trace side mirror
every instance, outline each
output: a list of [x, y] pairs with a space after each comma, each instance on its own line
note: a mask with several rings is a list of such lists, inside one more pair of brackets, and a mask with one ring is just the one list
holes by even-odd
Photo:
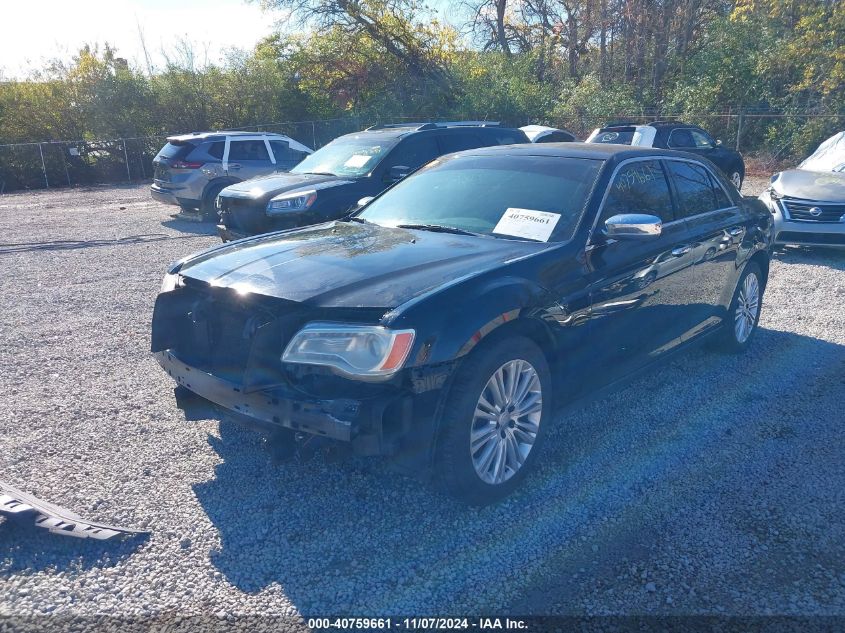
[[358, 200], [357, 204], [357, 208], [361, 209], [360, 208], [370, 203], [374, 198], [374, 196], [368, 196], [362, 198]]
[[387, 173], [385, 177], [386, 182], [394, 183], [406, 177], [410, 173], [411, 169], [410, 167], [402, 165], [398, 165], [390, 168]]
[[645, 214], [619, 214], [611, 217], [605, 222], [604, 235], [609, 238], [623, 240], [638, 240], [654, 238], [660, 236], [662, 231], [662, 220], [657, 216]]

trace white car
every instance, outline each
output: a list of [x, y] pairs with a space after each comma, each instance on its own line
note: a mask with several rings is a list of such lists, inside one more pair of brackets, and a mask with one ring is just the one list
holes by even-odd
[[815, 152], [799, 164], [797, 168], [780, 172], [771, 177], [771, 185], [760, 197], [774, 215], [775, 244], [792, 244], [820, 246], [845, 247], [845, 130], [824, 141]]

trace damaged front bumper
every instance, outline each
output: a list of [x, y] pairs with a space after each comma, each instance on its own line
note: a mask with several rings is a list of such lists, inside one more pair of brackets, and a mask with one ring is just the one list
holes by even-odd
[[71, 511], [49, 503], [21, 491], [5, 482], [0, 481], [0, 514], [14, 520], [33, 519], [35, 526], [46, 529], [51, 533], [85, 539], [106, 540], [117, 539], [146, 534], [144, 531], [102, 524], [83, 519]]
[[[247, 391], [240, 385], [191, 366], [179, 359], [173, 352], [168, 350], [154, 353], [156, 360], [175, 381], [195, 394], [225, 409], [263, 423], [269, 427], [280, 427], [350, 443], [358, 454], [390, 454], [393, 450], [393, 440], [410, 426], [412, 412], [411, 399], [397, 394], [357, 400], [348, 398], [323, 399], [294, 394], [281, 388], [270, 388], [257, 391]], [[384, 423], [385, 413], [389, 408], [393, 414], [389, 429]]]

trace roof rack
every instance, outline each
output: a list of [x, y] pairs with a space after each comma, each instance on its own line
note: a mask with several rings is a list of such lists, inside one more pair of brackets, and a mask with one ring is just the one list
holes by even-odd
[[413, 128], [417, 130], [426, 129], [433, 129], [437, 126], [431, 123], [417, 122], [411, 122], [407, 123], [377, 124], [367, 127], [366, 131], [386, 129]]
[[673, 125], [684, 124], [679, 120], [657, 120], [649, 123], [648, 125]]
[[638, 125], [638, 124], [630, 121], [626, 121], [613, 121], [605, 123], [601, 126], [602, 128], [609, 127], [634, 126]]
[[459, 127], [463, 126], [470, 127], [496, 127], [500, 126], [500, 122], [496, 121], [438, 121], [436, 122], [423, 122], [383, 124], [377, 124], [366, 128], [366, 131], [385, 129], [413, 128], [417, 131], [451, 127]]

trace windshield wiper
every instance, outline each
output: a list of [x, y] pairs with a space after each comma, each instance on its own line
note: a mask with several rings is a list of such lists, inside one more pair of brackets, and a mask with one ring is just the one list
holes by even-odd
[[361, 223], [365, 223], [372, 224], [374, 223], [370, 221], [358, 216], [348, 216], [344, 219], [347, 221]]
[[453, 234], [479, 236], [481, 234], [463, 229], [447, 226], [435, 224], [398, 224], [396, 228], [413, 229], [422, 230], [434, 232], [451, 233]]
[[336, 176], [336, 174], [329, 172], [314, 172], [311, 171], [307, 172], [301, 172], [303, 173], [311, 175], [319, 175], [332, 176]]

